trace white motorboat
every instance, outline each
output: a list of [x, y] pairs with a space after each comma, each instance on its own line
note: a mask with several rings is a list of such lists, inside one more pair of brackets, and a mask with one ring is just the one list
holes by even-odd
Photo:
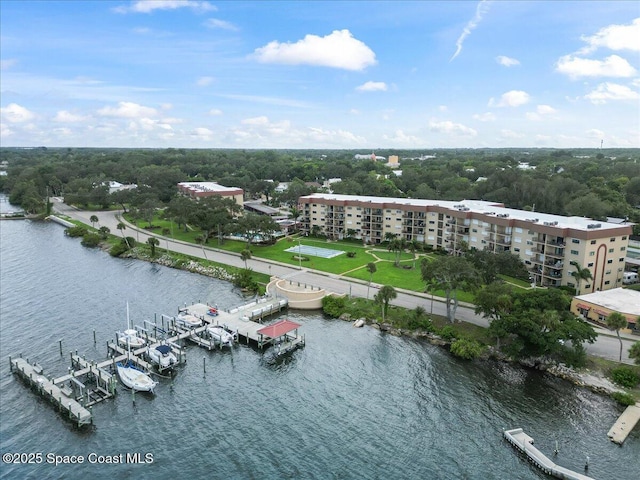
[[213, 325], [206, 328], [209, 335], [213, 341], [221, 346], [227, 346], [231, 347], [234, 342], [234, 335], [226, 330], [223, 326]]
[[171, 367], [177, 364], [177, 359], [175, 355], [172, 351], [170, 346], [165, 344], [161, 344], [153, 348], [149, 348], [147, 353], [149, 358], [154, 364], [158, 366], [160, 370], [166, 369]]
[[198, 327], [202, 325], [202, 320], [194, 315], [190, 314], [188, 310], [184, 310], [179, 312], [179, 313], [175, 318], [175, 324], [188, 328], [194, 328]]
[[140, 348], [146, 344], [146, 340], [138, 334], [137, 330], [132, 327], [131, 321], [129, 315], [129, 306], [127, 301], [127, 329], [123, 332], [117, 332], [118, 343], [124, 347], [131, 348], [135, 349]]
[[152, 378], [136, 366], [130, 361], [125, 363], [119, 362], [116, 365], [117, 372], [120, 379], [124, 385], [136, 391], [147, 392], [153, 393], [153, 390], [157, 383], [151, 379]]

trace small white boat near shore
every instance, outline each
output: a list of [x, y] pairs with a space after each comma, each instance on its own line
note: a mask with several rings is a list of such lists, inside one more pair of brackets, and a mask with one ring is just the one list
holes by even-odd
[[206, 328], [211, 339], [216, 343], [221, 346], [233, 346], [235, 339], [234, 335], [228, 331], [222, 326], [218, 325], [213, 325]]
[[117, 372], [120, 379], [124, 385], [136, 391], [147, 392], [153, 393], [153, 390], [157, 383], [151, 379], [151, 377], [139, 368], [132, 362], [129, 361], [124, 363], [118, 362], [116, 365]]
[[202, 325], [202, 320], [196, 316], [192, 314], [187, 310], [183, 310], [175, 317], [174, 317], [176, 325], [182, 326], [188, 328], [194, 328], [198, 327]]
[[156, 346], [155, 348], [149, 348], [147, 354], [152, 363], [156, 365], [160, 370], [170, 368], [177, 364], [177, 359], [170, 346], [165, 344], [161, 344]]

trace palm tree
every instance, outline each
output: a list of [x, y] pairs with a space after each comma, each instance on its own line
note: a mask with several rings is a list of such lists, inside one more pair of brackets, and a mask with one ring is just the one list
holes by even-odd
[[93, 228], [95, 228], [95, 224], [99, 222], [99, 218], [95, 215], [91, 215], [90, 219], [89, 219], [91, 223]]
[[590, 280], [593, 278], [591, 272], [588, 268], [582, 268], [579, 263], [573, 261], [569, 263], [577, 269], [570, 273], [576, 280], [577, 284], [576, 295], [580, 295], [580, 286], [582, 280]]
[[634, 359], [635, 363], [639, 365], [640, 365], [640, 342], [635, 342], [631, 347], [629, 351], [629, 357], [633, 359]]
[[373, 274], [377, 271], [377, 268], [374, 262], [369, 262], [366, 267], [367, 271], [370, 273], [370, 277], [367, 290], [367, 301], [369, 297], [369, 291], [372, 280], [372, 279]]
[[247, 261], [252, 258], [252, 252], [248, 248], [243, 250], [242, 250], [240, 256], [241, 254], [241, 259], [243, 260], [245, 265], [245, 269], [247, 269]]
[[384, 324], [385, 318], [385, 314], [387, 313], [389, 302], [397, 297], [397, 293], [394, 287], [389, 285], [384, 285], [379, 291], [374, 298], [376, 302], [380, 303], [382, 306], [382, 320]]
[[623, 346], [619, 331], [621, 329], [626, 327], [628, 322], [625, 316], [618, 312], [613, 312], [607, 317], [606, 322], [607, 327], [611, 330], [615, 330], [620, 343], [619, 361], [621, 361]]
[[151, 249], [151, 256], [154, 257], [155, 257], [156, 250], [155, 250], [157, 245], [160, 243], [158, 239], [154, 237], [149, 237], [147, 241]]
[[131, 248], [129, 243], [127, 239], [124, 234], [124, 230], [126, 229], [126, 225], [122, 222], [119, 222], [117, 225], [117, 229], [121, 231], [123, 238], [128, 248]]
[[106, 239], [108, 236], [110, 232], [110, 229], [106, 226], [101, 226], [99, 229], [99, 231], [103, 239]]

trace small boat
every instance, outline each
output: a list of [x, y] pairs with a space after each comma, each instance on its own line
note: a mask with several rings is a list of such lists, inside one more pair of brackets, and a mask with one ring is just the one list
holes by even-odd
[[177, 359], [175, 355], [172, 351], [170, 346], [165, 344], [161, 344], [153, 348], [148, 349], [147, 353], [150, 360], [162, 370], [169, 368], [177, 364]]
[[127, 328], [123, 333], [117, 332], [118, 342], [121, 346], [135, 349], [140, 348], [145, 345], [146, 342], [144, 338], [140, 336], [136, 330], [132, 326], [129, 316], [129, 306], [127, 301]]
[[120, 379], [124, 385], [136, 391], [147, 392], [153, 393], [153, 389], [157, 384], [157, 382], [153, 381], [150, 376], [145, 373], [132, 362], [130, 361], [125, 363], [119, 362], [116, 365], [117, 372]]
[[210, 307], [207, 312], [208, 315], [213, 316], [218, 316], [218, 311], [217, 307]]
[[233, 334], [229, 332], [222, 326], [217, 325], [213, 326], [214, 325], [207, 327], [207, 331], [213, 341], [221, 346], [227, 346], [231, 347], [233, 344], [235, 339]]
[[188, 328], [194, 328], [198, 327], [202, 325], [202, 320], [194, 315], [190, 314], [188, 310], [184, 310], [179, 312], [175, 319], [176, 324]]

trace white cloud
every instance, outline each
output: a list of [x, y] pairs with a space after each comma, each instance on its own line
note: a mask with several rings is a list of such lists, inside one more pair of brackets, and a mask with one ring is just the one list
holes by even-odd
[[388, 88], [385, 82], [381, 82], [367, 81], [367, 82], [355, 88], [358, 91], [364, 92], [381, 91], [387, 91]]
[[192, 136], [197, 138], [199, 140], [203, 140], [208, 141], [212, 140], [214, 133], [214, 131], [204, 127], [198, 127], [194, 129], [194, 130], [191, 134]]
[[196, 81], [196, 85], [200, 87], [203, 87], [208, 86], [214, 81], [214, 77], [205, 76], [203, 77], [199, 77]]
[[596, 104], [603, 104], [613, 100], [636, 100], [640, 99], [640, 94], [626, 86], [613, 83], [606, 82], [598, 85], [597, 89], [584, 96], [585, 98]]
[[559, 59], [556, 65], [556, 70], [574, 79], [581, 77], [597, 77], [601, 76], [610, 77], [630, 77], [636, 74], [635, 68], [629, 64], [626, 60], [617, 55], [612, 55], [602, 60], [598, 60], [581, 58], [570, 55], [565, 55]]
[[53, 119], [53, 121], [61, 123], [75, 123], [84, 121], [88, 118], [81, 115], [77, 115], [72, 113], [65, 110], [62, 110], [57, 112], [56, 116]]
[[97, 111], [97, 113], [102, 116], [125, 118], [135, 118], [153, 116], [157, 115], [157, 110], [153, 108], [144, 106], [130, 102], [119, 102], [117, 107], [107, 106]]
[[529, 103], [530, 97], [528, 93], [524, 91], [516, 90], [512, 90], [503, 94], [497, 102], [494, 98], [489, 99], [488, 106], [493, 107], [516, 107]]
[[538, 105], [535, 112], [526, 112], [526, 119], [537, 121], [542, 120], [552, 114], [556, 113], [556, 109], [548, 105]]
[[433, 121], [433, 120], [429, 122], [429, 127], [430, 131], [439, 133], [443, 133], [452, 135], [465, 136], [477, 136], [477, 131], [469, 127], [467, 127], [461, 124], [450, 121]]
[[602, 139], [605, 137], [605, 133], [601, 130], [597, 129], [590, 129], [585, 132], [585, 135], [589, 138], [598, 139]]
[[237, 26], [227, 21], [222, 20], [213, 18], [210, 18], [204, 22], [204, 26], [211, 29], [219, 29], [231, 31], [238, 31], [239, 29]]
[[223, 111], [219, 109], [214, 108], [208, 111], [209, 115], [214, 116], [219, 116], [223, 115]]
[[515, 65], [520, 65], [520, 62], [516, 59], [501, 55], [496, 57], [496, 61], [501, 65], [506, 67], [517, 66]]
[[4, 59], [0, 60], [0, 70], [7, 70], [11, 68], [17, 64], [17, 60], [15, 59]]
[[382, 137], [390, 146], [399, 147], [414, 147], [423, 143], [424, 143], [421, 139], [415, 136], [406, 134], [401, 130], [396, 130], [393, 135], [388, 135], [384, 134]]
[[185, 0], [138, 0], [133, 2], [128, 6], [119, 6], [113, 9], [116, 13], [150, 13], [156, 10], [175, 10], [181, 8], [189, 8], [198, 12], [215, 11], [218, 9], [207, 1]]
[[476, 8], [476, 13], [473, 19], [468, 22], [456, 42], [456, 51], [452, 57], [451, 57], [450, 61], [454, 60], [460, 53], [462, 49], [465, 40], [477, 26], [480, 22], [485, 14], [488, 12], [489, 4], [489, 0], [481, 0], [478, 4]]
[[472, 118], [476, 120], [484, 122], [495, 121], [496, 119], [495, 115], [491, 112], [486, 112], [482, 114], [474, 114]]
[[15, 103], [11, 103], [6, 107], [0, 109], [0, 116], [6, 121], [12, 123], [22, 123], [27, 122], [35, 118], [35, 114], [24, 107]]
[[304, 38], [295, 43], [281, 43], [277, 41], [273, 41], [262, 47], [256, 49], [254, 55], [261, 63], [272, 63], [296, 65], [302, 64], [335, 68], [357, 71], [362, 70], [369, 66], [376, 64], [375, 53], [363, 42], [354, 38], [350, 32], [346, 30], [336, 30], [324, 37], [308, 34]]
[[444, 105], [439, 105], [438, 107], [438, 111], [443, 112], [449, 111], [448, 110], [448, 106]]
[[258, 117], [248, 118], [241, 121], [242, 124], [247, 125], [268, 125], [269, 121], [268, 117], [264, 116], [260, 116]]
[[580, 38], [588, 44], [580, 53], [589, 53], [601, 47], [616, 51], [623, 50], [640, 51], [640, 18], [636, 18], [630, 25], [612, 25], [605, 27], [600, 30], [593, 36], [583, 36]]
[[349, 110], [349, 113], [352, 115], [359, 115], [362, 113], [357, 109], [353, 108]]

